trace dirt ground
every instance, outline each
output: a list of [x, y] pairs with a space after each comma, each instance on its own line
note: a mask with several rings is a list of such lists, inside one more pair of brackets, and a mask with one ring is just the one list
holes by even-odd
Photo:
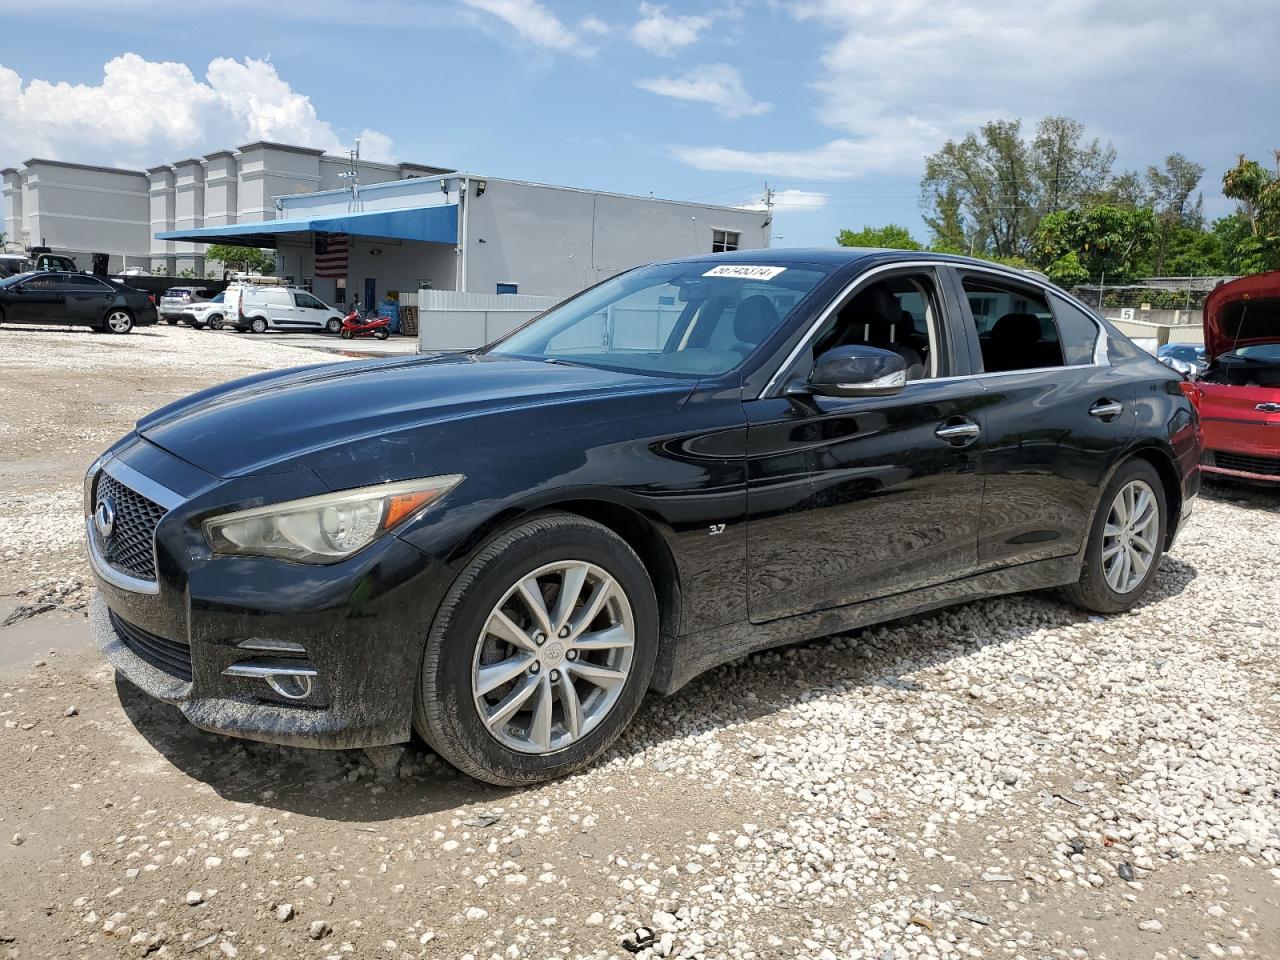
[[985, 601], [911, 621], [749, 658], [705, 675], [672, 699], [649, 698], [624, 738], [594, 770], [541, 788], [507, 792], [465, 779], [416, 746], [376, 767], [363, 753], [297, 751], [208, 735], [115, 677], [91, 649], [83, 619], [89, 579], [81, 548], [80, 480], [87, 463], [145, 412], [199, 388], [264, 369], [333, 359], [280, 338], [242, 338], [160, 327], [122, 338], [0, 327], [0, 622], [0, 758], [0, 958], [275, 957], [588, 958], [651, 956], [900, 960], [913, 957], [1107, 958], [1280, 957], [1280, 494], [1239, 488], [1210, 489], [1162, 571], [1152, 598], [1128, 616], [1089, 619], [1049, 594]]

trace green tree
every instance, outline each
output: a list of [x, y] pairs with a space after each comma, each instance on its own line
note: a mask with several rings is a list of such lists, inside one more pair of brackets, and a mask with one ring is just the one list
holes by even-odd
[[969, 252], [969, 245], [966, 237], [959, 196], [955, 189], [951, 189], [936, 202], [933, 215], [924, 217], [932, 233], [930, 249], [941, 253], [962, 254]]
[[207, 261], [216, 261], [222, 263], [227, 270], [268, 274], [275, 272], [275, 259], [272, 253], [257, 248], [222, 244], [211, 244], [206, 247], [205, 255]]
[[1050, 277], [1061, 282], [1080, 282], [1105, 277], [1119, 281], [1134, 276], [1156, 242], [1156, 217], [1149, 208], [1129, 208], [1111, 205], [1101, 205], [1082, 211], [1059, 211], [1043, 218], [1034, 241], [1035, 260]]
[[1021, 120], [991, 121], [958, 141], [948, 141], [938, 152], [926, 158], [920, 193], [924, 215], [939, 244], [955, 245], [957, 222], [966, 242], [962, 245], [976, 254], [998, 257], [1026, 257], [1043, 217], [1058, 211], [1077, 209], [1107, 191], [1115, 158], [1114, 148], [1096, 139], [1085, 141], [1083, 125], [1067, 117], [1045, 117], [1038, 124], [1031, 139], [1024, 139]]
[[1154, 212], [1157, 223], [1157, 235], [1153, 253], [1152, 272], [1157, 276], [1165, 275], [1170, 246], [1183, 228], [1192, 228], [1201, 232], [1203, 227], [1202, 198], [1198, 197], [1193, 204], [1190, 199], [1206, 169], [1178, 152], [1166, 156], [1163, 169], [1152, 166], [1148, 167], [1145, 180], [1148, 201]]
[[1274, 151], [1276, 168], [1274, 172], [1266, 170], [1260, 164], [1241, 155], [1236, 166], [1226, 172], [1223, 177], [1223, 194], [1237, 201], [1239, 215], [1249, 226], [1249, 235], [1239, 240], [1236, 246], [1236, 267], [1242, 272], [1255, 272], [1280, 268], [1280, 150]]
[[923, 246], [913, 238], [906, 227], [896, 224], [888, 224], [882, 227], [865, 226], [861, 231], [854, 232], [848, 229], [841, 230], [836, 241], [842, 246], [910, 250], [922, 250]]

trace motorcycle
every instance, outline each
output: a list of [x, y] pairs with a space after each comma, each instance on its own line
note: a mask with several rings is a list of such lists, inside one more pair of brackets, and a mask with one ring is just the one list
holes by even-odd
[[353, 306], [350, 312], [343, 318], [339, 336], [345, 339], [372, 337], [381, 340], [387, 340], [390, 335], [390, 318], [371, 315], [361, 317], [357, 306]]

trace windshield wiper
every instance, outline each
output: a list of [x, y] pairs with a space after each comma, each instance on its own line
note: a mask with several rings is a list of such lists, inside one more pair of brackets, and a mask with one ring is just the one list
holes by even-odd
[[543, 359], [543, 362], [548, 364], [567, 365], [581, 367], [588, 367], [588, 365], [584, 363], [564, 359], [557, 357], [549, 357]]

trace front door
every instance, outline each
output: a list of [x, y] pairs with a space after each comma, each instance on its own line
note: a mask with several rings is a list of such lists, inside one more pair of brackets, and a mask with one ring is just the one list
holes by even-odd
[[958, 305], [948, 300], [933, 267], [880, 274], [855, 288], [821, 326], [783, 379], [806, 377], [815, 358], [830, 347], [861, 343], [897, 351], [907, 360], [910, 380], [900, 394], [888, 397], [789, 399], [768, 388], [763, 399], [748, 401], [748, 600], [751, 620], [763, 622], [911, 590], [966, 575], [975, 569], [983, 487], [980, 469], [983, 445], [978, 425], [986, 395], [981, 383], [967, 375], [967, 350], [958, 350], [949, 318]]
[[333, 312], [314, 296], [303, 291], [299, 291], [294, 294], [295, 298], [296, 320], [298, 326], [312, 328], [323, 328]]
[[62, 274], [45, 273], [23, 282], [20, 286], [20, 293], [6, 310], [6, 318], [10, 320], [61, 322], [63, 318], [64, 292], [60, 289]]

